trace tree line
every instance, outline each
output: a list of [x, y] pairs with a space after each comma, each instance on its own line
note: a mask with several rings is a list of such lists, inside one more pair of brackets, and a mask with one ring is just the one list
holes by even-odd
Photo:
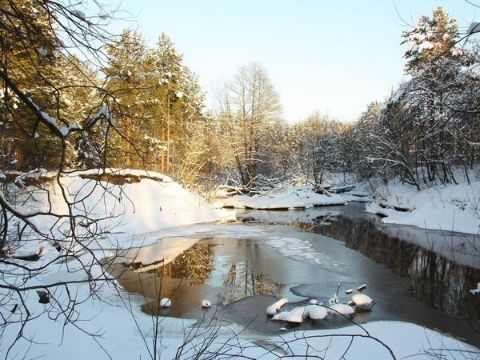
[[[235, 137], [241, 141], [229, 143], [240, 145], [234, 154], [241, 180], [245, 184], [257, 175], [272, 176], [302, 176], [318, 184], [326, 180], [329, 173], [347, 173], [355, 175], [359, 179], [377, 178], [386, 181], [394, 177], [419, 189], [431, 183], [458, 183], [454, 169], [462, 168], [468, 181], [470, 181], [470, 171], [479, 160], [480, 150], [480, 99], [479, 46], [474, 36], [461, 36], [457, 23], [441, 8], [436, 8], [431, 17], [422, 16], [415, 27], [403, 33], [403, 44], [407, 44], [405, 72], [408, 78], [383, 102], [371, 102], [356, 123], [344, 123], [333, 120], [317, 112], [304, 120], [292, 125], [268, 119], [277, 108], [276, 96], [268, 95], [270, 102], [264, 102], [270, 111], [258, 110], [257, 115], [253, 113], [254, 104], [263, 104], [247, 91], [233, 91], [233, 100], [226, 99], [220, 115], [221, 120], [227, 116], [229, 124], [239, 124], [244, 135]], [[246, 97], [252, 103], [245, 109], [243, 102]], [[268, 141], [265, 137], [272, 136], [273, 142]], [[238, 84], [238, 75], [233, 85]]]
[[[264, 67], [255, 63], [242, 66], [217, 94], [217, 103], [214, 109], [205, 109], [205, 96], [196, 76], [184, 63], [172, 40], [162, 33], [154, 47], [148, 46], [141, 34], [128, 28], [116, 37], [104, 33], [88, 46], [96, 58], [70, 50], [68, 43], [76, 34], [65, 34], [60, 26], [52, 26], [52, 13], [46, 5], [49, 1], [20, 0], [12, 1], [2, 0], [1, 42], [2, 95], [0, 99], [0, 159], [3, 169], [31, 170], [37, 168], [57, 169], [61, 166], [74, 169], [108, 167], [144, 168], [165, 173], [188, 185], [212, 185], [229, 181], [254, 188], [267, 178], [302, 178], [321, 184], [330, 172], [352, 173], [362, 179], [375, 177], [387, 180], [394, 176], [419, 188], [431, 182], [456, 183], [453, 167], [471, 168], [478, 160], [480, 144], [478, 46], [473, 37], [463, 42], [457, 24], [442, 8], [435, 9], [431, 17], [421, 17], [416, 27], [403, 33], [403, 43], [407, 45], [405, 70], [408, 77], [385, 102], [371, 102], [356, 123], [341, 123], [319, 113], [293, 124], [282, 119], [280, 99]], [[77, 125], [85, 129], [63, 140], [51, 133], [49, 127], [53, 122], [60, 128], [70, 129]], [[83, 21], [82, 13], [76, 10], [69, 13], [67, 9], [63, 16], [72, 21]], [[32, 106], [49, 116], [50, 121], [40, 121]], [[98, 118], [94, 125], [86, 126]]]

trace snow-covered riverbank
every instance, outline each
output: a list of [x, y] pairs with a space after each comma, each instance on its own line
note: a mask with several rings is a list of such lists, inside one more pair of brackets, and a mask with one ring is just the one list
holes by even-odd
[[469, 184], [462, 182], [458, 184], [436, 185], [420, 190], [411, 185], [392, 182], [387, 185], [381, 184], [352, 183], [352, 190], [343, 193], [321, 194], [315, 192], [313, 186], [301, 187], [286, 186], [274, 189], [254, 196], [238, 195], [217, 201], [215, 206], [227, 208], [267, 210], [296, 210], [322, 206], [343, 205], [356, 201], [367, 203], [366, 212], [382, 216], [382, 223], [416, 226], [423, 229], [452, 231], [473, 234], [478, 234], [480, 230], [480, 181], [473, 181]]
[[[67, 316], [78, 321], [82, 331], [70, 324], [64, 327], [65, 316], [52, 304], [40, 304], [35, 290], [26, 293], [25, 301], [31, 311], [32, 319], [23, 330], [22, 336], [8, 354], [12, 357], [63, 359], [67, 354], [70, 359], [100, 358], [127, 359], [152, 357], [155, 328], [155, 319], [142, 312], [139, 305], [145, 301], [143, 296], [126, 292], [112, 282], [100, 285], [92, 289], [89, 283], [70, 284], [68, 294], [63, 287], [54, 292], [58, 303], [76, 301], [75, 309]], [[165, 258], [166, 254], [177, 254], [191, 244], [176, 243], [177, 236], [198, 238], [219, 230], [208, 224], [222, 219], [222, 214], [212, 208], [203, 200], [161, 174], [155, 174], [134, 182], [122, 184], [121, 191], [105, 182], [100, 186], [90, 179], [74, 176], [62, 179], [73, 197], [83, 192], [90, 194], [86, 202], [89, 213], [99, 216], [116, 210], [118, 215], [113, 217], [116, 231], [108, 234], [108, 238], [98, 242], [99, 247], [92, 252], [80, 255], [81, 262], [87, 263], [113, 255], [112, 250], [126, 249], [132, 246], [143, 246], [163, 237], [161, 253], [142, 253], [146, 263]], [[356, 358], [386, 359], [389, 355], [388, 349], [377, 340], [384, 342], [399, 357], [423, 353], [418, 358], [428, 358], [425, 351], [442, 351], [442, 355], [454, 358], [458, 352], [452, 354], [441, 349], [477, 351], [460, 341], [413, 324], [398, 322], [372, 322], [361, 327], [355, 326], [332, 330], [313, 330], [290, 333], [281, 337], [275, 335], [258, 337], [235, 324], [221, 327], [214, 342], [204, 342], [212, 333], [208, 331], [198, 336], [183, 349], [190, 354], [201, 350], [207, 353], [222, 351], [225, 356], [241, 355], [264, 359], [275, 359], [283, 355], [304, 356], [307, 352], [336, 360], [349, 346], [350, 340], [355, 339], [349, 353]], [[165, 359], [174, 358], [178, 349], [184, 342], [195, 320], [161, 317], [159, 325], [160, 334], [157, 349]], [[49, 265], [46, 270], [28, 284], [48, 287], [55, 282], [88, 280], [80, 265], [67, 262], [56, 262]], [[300, 240], [296, 242], [286, 233], [284, 237], [265, 243], [278, 251], [280, 255], [303, 261], [312, 260], [312, 248]], [[12, 324], [4, 329], [0, 342], [0, 353], [6, 356], [9, 346], [14, 342], [21, 324]], [[264, 239], [266, 234], [252, 227], [220, 230], [218, 234], [236, 233], [239, 239], [253, 237]], [[306, 191], [289, 190], [287, 200], [278, 195], [278, 204], [298, 196], [304, 204], [313, 205], [321, 201]], [[56, 253], [47, 242], [47, 252], [36, 265], [43, 266], [56, 258]], [[54, 184], [51, 189], [52, 203], [57, 211], [62, 212], [62, 201]], [[11, 313], [10, 320], [20, 320], [20, 315]], [[345, 203], [350, 195], [337, 195]], [[95, 273], [100, 274], [103, 268], [97, 263]], [[105, 244], [116, 245], [108, 250], [100, 247]], [[122, 175], [138, 175], [136, 171]], [[267, 206], [269, 197], [262, 199]], [[36, 222], [42, 227], [42, 218]], [[197, 228], [196, 223], [206, 223]], [[38, 242], [28, 247], [38, 247]], [[93, 289], [96, 295], [90, 298]], [[242, 333], [232, 337], [235, 332]]]
[[433, 186], [425, 189], [419, 190], [410, 185], [402, 184], [392, 184], [376, 188], [375, 201], [368, 205], [366, 211], [375, 214], [383, 215], [382, 223], [410, 225], [426, 229], [431, 229], [460, 232], [474, 234], [478, 234], [480, 230], [480, 181], [474, 181], [469, 185], [465, 183]]

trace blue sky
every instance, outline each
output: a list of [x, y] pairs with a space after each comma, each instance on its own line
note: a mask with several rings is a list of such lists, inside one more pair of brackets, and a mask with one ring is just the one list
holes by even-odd
[[459, 21], [460, 28], [464, 30], [473, 21], [479, 21], [480, 10], [470, 5], [465, 0], [351, 0], [335, 1], [313, 0], [155, 0], [124, 0], [120, 6], [138, 21], [119, 23], [116, 27], [135, 27], [144, 35], [148, 43], [153, 46], [163, 31], [175, 42], [178, 51], [184, 55], [184, 62], [199, 76], [201, 85], [207, 93], [208, 104], [213, 106], [215, 89], [223, 82], [231, 78], [242, 64], [258, 62], [265, 68], [280, 95], [286, 120], [293, 121], [303, 118], [317, 110], [340, 120], [349, 121], [355, 120], [370, 101], [385, 99], [391, 91], [402, 79], [404, 61], [402, 57], [405, 50], [400, 44], [402, 32], [415, 23], [420, 15], [430, 15], [435, 7], [442, 6], [453, 17]]

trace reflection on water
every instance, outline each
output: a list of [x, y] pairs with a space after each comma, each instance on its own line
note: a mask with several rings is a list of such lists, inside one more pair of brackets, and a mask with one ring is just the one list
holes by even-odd
[[248, 261], [243, 261], [239, 262], [233, 261], [223, 281], [223, 289], [220, 296], [224, 305], [240, 299], [255, 295], [270, 295], [274, 296], [280, 292], [281, 288], [279, 285], [271, 281], [265, 276], [259, 273], [253, 273]]
[[[279, 331], [285, 324], [272, 321], [266, 317], [265, 310], [276, 298], [287, 297], [291, 302], [286, 305], [287, 311], [307, 302], [310, 297], [326, 302], [337, 290], [338, 283], [343, 284], [339, 296], [342, 303], [348, 302], [352, 296], [345, 294], [345, 290], [351, 288], [355, 289], [361, 284], [368, 283], [367, 294], [375, 300], [375, 308], [371, 313], [356, 314], [353, 319], [357, 324], [368, 321], [389, 320], [412, 322], [431, 329], [439, 329], [478, 346], [480, 342], [478, 335], [463, 318], [445, 315], [413, 296], [407, 296], [409, 290], [437, 293], [443, 282], [449, 282], [447, 299], [469, 288], [460, 281], [471, 275], [465, 274], [457, 278], [458, 287], [453, 286], [452, 273], [457, 277], [456, 265], [444, 263], [437, 256], [429, 257], [414, 246], [407, 246], [394, 237], [387, 247], [382, 245], [383, 241], [371, 230], [359, 224], [344, 222], [342, 214], [337, 212], [335, 216], [319, 219], [303, 226], [311, 227], [312, 232], [305, 232], [292, 226], [260, 224], [220, 226], [223, 232], [209, 235], [215, 237], [199, 241], [178, 237], [161, 239], [153, 245], [131, 250], [130, 254], [122, 254], [116, 265], [107, 267], [126, 291], [136, 294], [130, 297], [131, 304], [137, 304], [146, 314], [198, 319], [198, 325], [213, 318], [247, 327], [251, 331], [267, 334]], [[327, 320], [319, 323], [307, 322], [301, 325], [301, 330], [338, 327], [346, 324], [338, 321]], [[345, 247], [343, 243], [330, 237], [342, 238], [351, 237], [348, 246], [369, 254], [375, 259], [397, 269], [395, 274], [385, 266], [373, 261], [354, 250]], [[319, 261], [299, 260], [296, 250], [303, 250], [316, 254]], [[172, 300], [172, 308], [160, 310], [159, 299], [169, 296]], [[298, 239], [301, 248], [285, 248], [289, 243], [281, 239]], [[259, 235], [251, 240], [246, 240], [241, 237], [254, 232], [248, 232], [248, 227], [263, 231], [256, 231]], [[210, 310], [201, 309], [201, 299], [209, 299], [213, 305]], [[434, 277], [437, 284], [430, 289], [420, 281], [428, 281], [429, 277]], [[438, 302], [437, 308], [446, 307], [447, 300], [438, 299], [437, 295], [432, 298]], [[314, 233], [314, 230], [329, 232], [327, 237]], [[355, 232], [363, 234], [364, 238], [348, 235]], [[478, 304], [470, 302], [471, 308], [478, 309]], [[231, 238], [228, 234], [227, 229], [237, 235]]]
[[[142, 311], [151, 315], [162, 315], [185, 316], [196, 312], [202, 299], [206, 297], [215, 297], [215, 303], [227, 304], [254, 295], [266, 295], [279, 296], [285, 287], [272, 281], [265, 275], [255, 270], [255, 264], [242, 256], [242, 251], [237, 254], [228, 250], [229, 255], [222, 254], [232, 241], [225, 243], [210, 238], [199, 241], [166, 264], [161, 261], [154, 262], [154, 266], [136, 261], [117, 263], [109, 267], [108, 271], [119, 280], [120, 285], [126, 290], [143, 295], [146, 303], [142, 305]], [[174, 299], [172, 309], [163, 309], [158, 305], [162, 297], [168, 297]], [[242, 250], [246, 247], [251, 252], [258, 253], [258, 245], [242, 239]]]
[[213, 269], [214, 262], [213, 249], [213, 245], [205, 242], [199, 242], [180, 254], [169, 263], [165, 265], [149, 271], [146, 273], [156, 273], [159, 278], [180, 279], [188, 280], [192, 284], [199, 285], [204, 283], [210, 275]]
[[460, 265], [432, 251], [402, 240], [388, 232], [381, 230], [375, 222], [359, 217], [337, 216], [333, 217], [325, 215], [317, 217], [307, 222], [297, 222], [296, 225], [307, 231], [314, 232], [340, 240], [345, 241], [347, 247], [357, 250], [379, 263], [386, 265], [395, 273], [409, 280], [412, 293], [434, 308], [453, 315], [467, 316], [471, 319], [480, 319], [480, 300], [470, 293], [470, 289], [475, 288], [480, 279], [480, 270], [467, 266]]

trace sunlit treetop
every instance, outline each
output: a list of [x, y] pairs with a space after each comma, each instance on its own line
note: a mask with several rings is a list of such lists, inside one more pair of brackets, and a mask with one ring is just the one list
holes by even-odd
[[405, 53], [404, 57], [408, 60], [405, 67], [407, 72], [411, 72], [417, 69], [432, 65], [440, 59], [447, 59], [458, 61], [464, 65], [468, 65], [470, 61], [465, 51], [457, 46], [459, 39], [459, 34], [457, 21], [453, 19], [440, 7], [434, 10], [431, 18], [426, 16], [420, 17], [417, 26], [412, 30], [403, 33], [403, 44], [407, 43], [410, 47]]

